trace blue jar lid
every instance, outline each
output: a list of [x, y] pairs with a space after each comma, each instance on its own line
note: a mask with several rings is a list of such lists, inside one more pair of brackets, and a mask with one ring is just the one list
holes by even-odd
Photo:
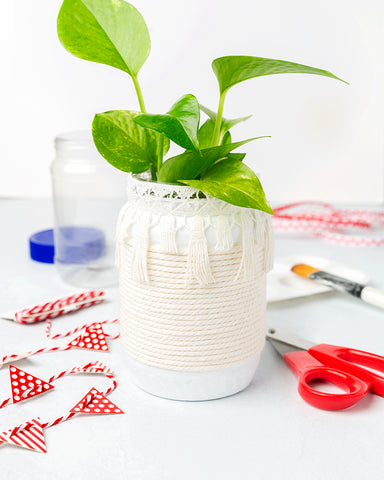
[[54, 243], [53, 230], [49, 229], [43, 231], [37, 232], [30, 236], [29, 240], [30, 250], [30, 255], [33, 260], [44, 263], [54, 263]]
[[[60, 247], [56, 261], [60, 263], [75, 264], [87, 263], [100, 258], [105, 254], [106, 246], [105, 236], [102, 230], [91, 227], [70, 226], [66, 227], [60, 227], [57, 232], [58, 238], [58, 244]], [[30, 255], [33, 260], [44, 263], [54, 263], [55, 250], [54, 247], [54, 233], [52, 229], [37, 232], [32, 235], [29, 240], [30, 248]]]

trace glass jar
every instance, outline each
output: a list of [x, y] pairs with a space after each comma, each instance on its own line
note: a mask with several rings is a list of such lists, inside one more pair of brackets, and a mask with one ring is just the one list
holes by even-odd
[[63, 280], [73, 285], [87, 288], [111, 286], [117, 284], [118, 276], [115, 264], [115, 230], [119, 211], [126, 199], [126, 173], [114, 168], [96, 150], [90, 132], [84, 131], [76, 131], [58, 135], [55, 140], [56, 156], [51, 166], [54, 212], [54, 225], [55, 263]]

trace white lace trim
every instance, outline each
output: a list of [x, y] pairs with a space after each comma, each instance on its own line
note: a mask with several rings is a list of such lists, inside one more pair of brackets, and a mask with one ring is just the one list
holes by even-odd
[[[182, 230], [187, 231], [190, 239], [187, 249], [186, 281], [196, 281], [202, 284], [215, 282], [210, 270], [209, 252], [228, 251], [234, 246], [233, 228], [240, 230], [240, 242], [243, 254], [236, 278], [254, 279], [258, 273], [254, 258], [256, 245], [264, 248], [263, 272], [268, 271], [272, 268], [273, 256], [273, 233], [270, 215], [258, 210], [234, 206], [209, 195], [203, 194], [193, 187], [152, 182], [129, 175], [127, 189], [128, 201], [121, 211], [118, 222], [117, 239], [119, 244], [127, 242], [134, 246], [132, 276], [139, 281], [149, 282], [146, 263], [148, 249], [153, 249], [160, 252], [177, 254], [183, 252], [177, 240], [178, 231]], [[150, 244], [149, 233], [152, 228], [160, 228], [159, 243], [155, 245]], [[214, 232], [217, 244], [213, 247], [208, 244], [207, 233], [209, 229]]]

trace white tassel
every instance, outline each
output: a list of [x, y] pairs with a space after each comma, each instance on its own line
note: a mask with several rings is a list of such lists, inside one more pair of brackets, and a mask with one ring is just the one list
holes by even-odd
[[268, 272], [272, 270], [274, 261], [274, 257], [275, 241], [274, 232], [272, 224], [272, 220], [271, 216], [267, 215], [266, 217], [265, 240], [265, 252], [264, 263], [265, 271]]
[[160, 219], [160, 248], [162, 252], [172, 254], [177, 254], [178, 252], [177, 246], [176, 237], [177, 230], [175, 224], [175, 217], [170, 215], [166, 215]]
[[115, 240], [116, 244], [115, 257], [115, 264], [120, 268], [120, 245], [124, 240], [127, 236], [128, 231], [134, 220], [134, 214], [135, 210], [134, 210], [128, 201], [120, 210], [117, 222], [116, 229]]
[[233, 246], [233, 241], [232, 228], [229, 219], [229, 215], [220, 215], [216, 217], [214, 226], [216, 234], [217, 240], [215, 248], [216, 251], [226, 251], [230, 250]]
[[132, 279], [141, 282], [149, 282], [147, 263], [147, 258], [149, 238], [149, 231], [151, 216], [149, 211], [144, 211], [137, 220], [136, 227], [136, 232], [134, 238], [132, 268]]
[[255, 211], [254, 213], [254, 217], [255, 239], [257, 246], [264, 248], [265, 242], [265, 238], [266, 224], [267, 220], [266, 215], [262, 212]]
[[209, 258], [207, 240], [205, 235], [204, 222], [203, 218], [199, 216], [192, 217], [191, 233], [191, 237], [188, 249], [188, 253], [186, 277], [187, 282], [191, 281], [195, 278], [199, 284], [206, 284], [213, 283], [214, 279], [211, 272]]
[[133, 209], [131, 204], [128, 201], [120, 210], [117, 222], [116, 231], [116, 240], [119, 241], [126, 235], [127, 231], [133, 222], [133, 220], [135, 209]]
[[235, 280], [239, 280], [242, 271], [244, 280], [249, 281], [255, 279], [256, 275], [257, 264], [255, 239], [254, 235], [253, 226], [253, 221], [252, 214], [247, 212], [241, 212], [240, 214], [242, 242], [242, 257], [239, 269]]

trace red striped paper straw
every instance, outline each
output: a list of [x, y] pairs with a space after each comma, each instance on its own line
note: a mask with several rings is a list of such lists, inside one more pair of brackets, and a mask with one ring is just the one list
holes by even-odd
[[61, 298], [57, 300], [40, 304], [20, 310], [13, 315], [16, 322], [25, 324], [32, 323], [57, 317], [64, 314], [79, 310], [83, 308], [95, 305], [101, 303], [105, 298], [105, 293], [102, 291], [98, 291], [94, 290]]

